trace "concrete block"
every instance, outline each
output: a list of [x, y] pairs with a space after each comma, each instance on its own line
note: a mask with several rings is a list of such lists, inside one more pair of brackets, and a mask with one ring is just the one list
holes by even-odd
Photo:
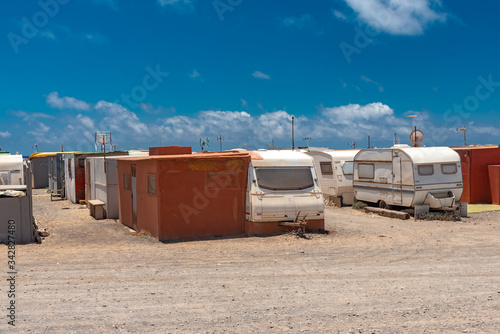
[[414, 215], [415, 219], [418, 219], [419, 215], [429, 213], [430, 207], [429, 205], [425, 204], [423, 205], [415, 205], [414, 210]]

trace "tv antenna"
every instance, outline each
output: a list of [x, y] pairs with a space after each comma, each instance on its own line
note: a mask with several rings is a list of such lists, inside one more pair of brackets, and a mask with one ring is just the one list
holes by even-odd
[[349, 143], [348, 142], [348, 146], [350, 146], [354, 149], [356, 149], [356, 142], [354, 141]]
[[414, 118], [415, 118], [419, 115], [408, 115], [405, 117], [411, 118], [412, 123], [411, 130], [412, 131], [414, 131]]
[[223, 139], [222, 135], [219, 135], [217, 138], [217, 139], [220, 143], [220, 151], [222, 151], [222, 143]]
[[207, 147], [209, 147], [209, 139], [207, 136], [206, 140], [202, 140], [200, 137], [200, 143], [201, 151], [204, 152], [204, 148]]
[[95, 141], [96, 149], [97, 151], [97, 146], [100, 145], [100, 151], [105, 153], [106, 153], [106, 145], [109, 145], [110, 149], [110, 151], [113, 146], [112, 143], [112, 139], [111, 132], [107, 131], [103, 131], [97, 132], [96, 130], [95, 135]]
[[39, 145], [38, 144], [34, 144], [32, 148], [36, 149], [37, 154], [38, 152], [38, 147]]
[[421, 147], [421, 144], [424, 138], [423, 132], [420, 130], [415, 129], [410, 135], [410, 140], [412, 144], [412, 147]]

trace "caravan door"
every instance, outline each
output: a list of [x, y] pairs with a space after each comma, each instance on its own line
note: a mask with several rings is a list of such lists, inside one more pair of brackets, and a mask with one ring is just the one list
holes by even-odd
[[392, 190], [393, 204], [402, 204], [403, 195], [402, 190], [402, 169], [401, 158], [398, 151], [393, 150], [393, 169], [392, 174], [393, 178], [392, 183]]

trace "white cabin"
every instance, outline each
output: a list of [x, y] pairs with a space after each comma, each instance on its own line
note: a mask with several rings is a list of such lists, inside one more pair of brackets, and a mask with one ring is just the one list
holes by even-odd
[[451, 209], [458, 205], [463, 191], [463, 186], [460, 157], [455, 151], [447, 147], [410, 147], [406, 145], [398, 145], [387, 149], [364, 149], [358, 152], [354, 159], [354, 189], [356, 200], [378, 203], [380, 207], [396, 206], [411, 207], [418, 205], [427, 205], [432, 209]]
[[260, 150], [251, 152], [252, 158], [249, 169], [246, 210], [246, 220], [250, 222], [292, 222], [298, 217], [310, 221], [324, 219], [324, 204], [318, 179], [315, 171], [313, 159], [305, 153], [294, 151], [274, 151]]
[[360, 150], [340, 150], [336, 151], [332, 150], [326, 150], [324, 151], [316, 151], [306, 152], [314, 159], [314, 163], [323, 195], [325, 199], [330, 199], [333, 197], [340, 197], [342, 205], [352, 205], [354, 201], [353, 178], [353, 161], [355, 156]]

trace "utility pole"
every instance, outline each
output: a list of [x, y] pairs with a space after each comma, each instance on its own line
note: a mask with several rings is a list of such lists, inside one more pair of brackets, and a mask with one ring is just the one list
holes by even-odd
[[465, 125], [464, 124], [461, 128], [457, 128], [457, 131], [465, 133], [464, 134], [464, 146], [467, 146], [466, 137], [466, 135], [467, 129]]
[[222, 151], [222, 143], [223, 139], [222, 135], [219, 135], [217, 138], [217, 139], [220, 143], [220, 151]]
[[106, 167], [106, 145], [110, 143], [110, 149], [112, 149], [112, 141], [111, 132], [103, 131], [99, 132], [95, 132], [95, 141], [96, 145], [99, 144], [101, 145], [101, 151], [103, 152], [104, 162], [104, 173], [106, 173], [107, 172]]
[[293, 152], [295, 148], [294, 143], [294, 116], [292, 116], [292, 150]]

